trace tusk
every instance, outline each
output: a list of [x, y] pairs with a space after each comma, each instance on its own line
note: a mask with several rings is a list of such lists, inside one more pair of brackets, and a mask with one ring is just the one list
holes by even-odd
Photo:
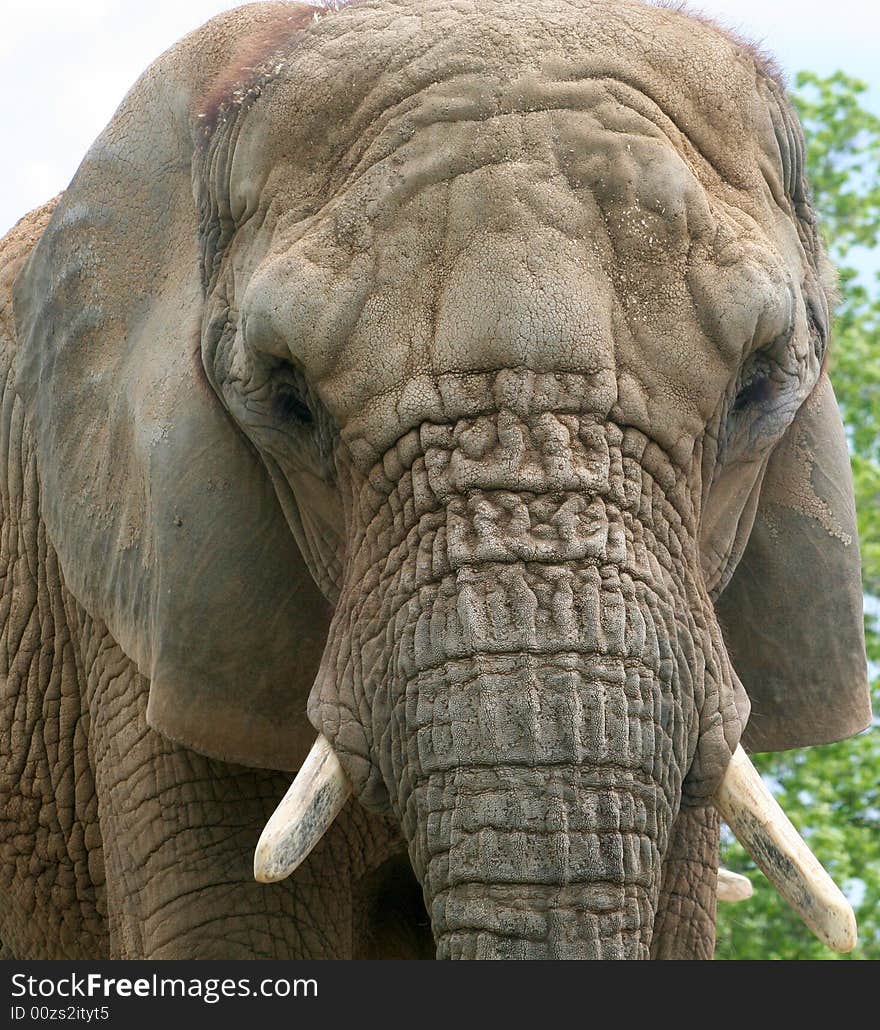
[[742, 748], [737, 746], [715, 798], [715, 806], [736, 837], [786, 901], [791, 905], [817, 937], [832, 950], [843, 953], [852, 950], [857, 942], [857, 928], [854, 914], [847, 900], [809, 849], [769, 791]]
[[284, 797], [264, 828], [256, 848], [254, 859], [254, 875], [256, 880], [263, 883], [277, 882], [292, 874], [319, 842], [345, 804], [353, 791], [332, 747], [323, 735], [319, 735], [307, 758]]
[[753, 893], [753, 887], [751, 882], [747, 877], [723, 868], [719, 868], [717, 884], [717, 900], [727, 902], [737, 902], [745, 900], [751, 897]]

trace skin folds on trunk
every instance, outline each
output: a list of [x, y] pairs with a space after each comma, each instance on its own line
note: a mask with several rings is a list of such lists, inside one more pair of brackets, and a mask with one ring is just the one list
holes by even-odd
[[663, 727], [656, 716], [664, 701], [650, 674], [600, 669], [567, 655], [554, 663], [515, 658], [489, 663], [490, 671], [452, 671], [418, 704], [415, 720], [407, 720], [407, 756], [415, 751], [411, 794], [400, 800], [413, 863], [422, 874], [440, 958], [646, 958], [661, 857], [666, 844], [676, 788], [670, 726]]
[[[450, 661], [411, 678], [406, 688], [400, 740], [391, 739], [400, 761], [398, 802], [413, 864], [423, 883], [440, 957], [483, 958], [647, 958], [661, 863], [680, 789], [680, 766], [685, 734], [682, 713], [658, 670], [638, 658], [581, 654], [568, 649], [553, 655], [522, 653]], [[485, 570], [486, 584], [497, 582], [497, 570]]]
[[701, 794], [700, 774], [726, 746], [720, 709], [726, 667], [713, 628], [702, 621], [691, 514], [669, 463], [644, 436], [583, 415], [504, 411], [414, 430], [367, 476], [352, 475], [348, 517], [360, 526], [310, 712], [313, 720], [330, 738], [362, 803], [396, 811], [425, 897], [440, 958], [648, 958], [664, 860], [688, 770], [687, 792]]

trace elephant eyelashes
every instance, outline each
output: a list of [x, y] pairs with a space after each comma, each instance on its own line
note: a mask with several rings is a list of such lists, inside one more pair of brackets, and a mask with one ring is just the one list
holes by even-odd
[[808, 299], [806, 305], [807, 323], [814, 350], [820, 362], [824, 357], [827, 346], [827, 330], [825, 321], [812, 300]]
[[758, 445], [768, 446], [775, 442], [784, 425], [785, 412], [796, 391], [798, 377], [787, 372], [785, 364], [788, 341], [786, 337], [754, 352], [745, 363], [731, 392], [725, 427], [722, 433], [722, 447], [726, 460], [753, 453]]
[[764, 403], [770, 399], [773, 392], [773, 382], [767, 372], [757, 372], [751, 379], [740, 388], [734, 401], [732, 411], [739, 412], [746, 408]]
[[731, 409], [732, 413], [740, 413], [749, 408], [765, 404], [772, 399], [776, 385], [773, 376], [775, 363], [769, 353], [762, 349], [753, 354], [741, 371]]
[[308, 427], [314, 423], [314, 417], [307, 403], [300, 390], [294, 384], [283, 384], [277, 389], [274, 401], [277, 415], [286, 421], [295, 421]]
[[283, 361], [276, 364], [270, 373], [270, 382], [274, 380], [274, 388], [272, 394], [272, 406], [274, 415], [286, 423], [292, 422], [305, 427], [311, 427], [315, 422], [315, 417], [310, 399], [308, 385], [301, 371], [289, 362]]

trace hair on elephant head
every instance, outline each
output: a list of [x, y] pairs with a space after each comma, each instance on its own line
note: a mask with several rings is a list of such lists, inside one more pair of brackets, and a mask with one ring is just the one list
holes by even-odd
[[770, 874], [831, 943], [851, 940], [812, 863], [772, 820], [739, 745], [765, 750], [818, 744], [857, 732], [869, 722], [857, 542], [846, 442], [825, 366], [829, 317], [824, 261], [806, 191], [802, 134], [776, 74], [754, 51], [711, 25], [633, 0], [370, 0], [330, 12], [272, 2], [219, 18], [166, 53], [141, 79], [84, 160], [16, 283], [17, 387], [33, 427], [43, 517], [68, 589], [149, 679], [148, 725], [183, 746], [224, 762], [297, 771], [318, 733], [322, 740], [265, 837], [257, 868], [267, 880], [286, 874], [314, 844], [347, 797], [400, 825], [441, 957], [598, 958], [712, 954], [718, 808], [764, 858]]

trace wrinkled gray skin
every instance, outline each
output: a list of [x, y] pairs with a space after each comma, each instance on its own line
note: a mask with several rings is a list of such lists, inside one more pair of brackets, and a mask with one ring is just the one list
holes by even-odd
[[[709, 26], [629, 0], [379, 0], [318, 17], [296, 5], [260, 4], [221, 16], [165, 54], [136, 85], [62, 197], [24, 220], [2, 244], [2, 558], [4, 794], [0, 937], [18, 957], [329, 957], [392, 956], [586, 958], [711, 957], [719, 822], [710, 801], [747, 721], [750, 701], [730, 661], [715, 607], [724, 587], [745, 667], [763, 662], [762, 604], [794, 625], [807, 601], [779, 609], [797, 532], [841, 574], [816, 601], [858, 627], [858, 566], [844, 443], [822, 365], [828, 316], [815, 234], [802, 183], [802, 138], [777, 82], [748, 49]], [[334, 745], [356, 795], [311, 857], [289, 881], [269, 887], [251, 882], [252, 847], [319, 729]], [[858, 683], [824, 698], [836, 669], [803, 670], [794, 629], [780, 664], [809, 696], [802, 706], [739, 669], [755, 711], [753, 746], [785, 747], [849, 734], [866, 721]], [[754, 524], [769, 550], [733, 578]], [[772, 452], [794, 455], [767, 473]]]

